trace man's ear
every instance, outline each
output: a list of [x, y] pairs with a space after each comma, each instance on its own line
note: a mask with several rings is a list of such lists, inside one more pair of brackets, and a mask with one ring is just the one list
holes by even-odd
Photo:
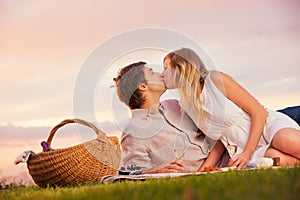
[[139, 85], [138, 88], [140, 91], [145, 91], [149, 88], [147, 88], [147, 84], [143, 83]]

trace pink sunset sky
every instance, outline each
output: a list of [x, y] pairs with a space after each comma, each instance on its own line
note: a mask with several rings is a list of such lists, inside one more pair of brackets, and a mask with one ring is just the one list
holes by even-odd
[[[152, 1], [131, 0], [127, 1], [118, 0], [106, 1], [87, 1], [79, 0], [75, 1], [31, 0], [0, 0], [0, 90], [1, 94], [0, 115], [0, 179], [12, 177], [17, 173], [22, 173], [24, 179], [29, 179], [26, 169], [26, 164], [14, 166], [13, 161], [16, 155], [27, 149], [34, 149], [37, 153], [41, 150], [39, 143], [46, 139], [51, 128], [62, 120], [68, 118], [73, 118], [73, 95], [76, 79], [86, 59], [99, 45], [115, 36], [131, 30], [150, 27], [175, 31], [188, 37], [203, 47], [215, 64], [217, 69], [224, 71], [232, 76], [244, 86], [268, 108], [277, 109], [300, 104], [300, 92], [299, 88], [300, 76], [300, 2], [296, 0], [221, 0], [217, 1], [203, 0], [194, 0], [180, 1], [176, 0]], [[113, 84], [112, 79], [120, 67], [124, 66], [137, 59], [160, 65], [166, 52], [160, 51], [145, 51], [112, 61], [113, 70], [102, 79], [105, 83], [105, 87], [98, 86], [95, 96], [95, 107], [98, 125], [103, 129], [113, 135], [120, 136], [120, 126], [114, 126], [116, 123], [109, 97], [114, 93], [114, 89], [107, 87]], [[68, 133], [63, 136], [57, 136], [57, 146], [81, 142], [82, 138]]]

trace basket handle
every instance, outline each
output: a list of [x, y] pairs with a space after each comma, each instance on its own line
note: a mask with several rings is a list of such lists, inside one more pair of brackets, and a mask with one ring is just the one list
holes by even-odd
[[96, 133], [96, 134], [102, 136], [100, 135], [106, 136], [105, 133], [104, 133], [96, 127], [93, 123], [80, 119], [67, 119], [65, 120], [64, 120], [54, 127], [50, 132], [49, 136], [47, 140], [47, 144], [49, 147], [49, 148], [51, 147], [51, 143], [54, 136], [57, 130], [63, 126], [67, 124], [74, 123], [78, 123], [89, 127], [93, 129]]

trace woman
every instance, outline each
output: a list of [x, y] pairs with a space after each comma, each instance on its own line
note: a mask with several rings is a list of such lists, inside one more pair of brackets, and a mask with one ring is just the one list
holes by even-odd
[[230, 161], [230, 166], [235, 166], [239, 169], [245, 168], [247, 164], [255, 162], [258, 158], [265, 157], [281, 157], [281, 165], [295, 165], [300, 163], [300, 127], [292, 120], [283, 114], [265, 108], [248, 92], [228, 75], [218, 71], [208, 71], [200, 58], [193, 50], [187, 48], [183, 48], [167, 54], [164, 59], [164, 70], [162, 77], [168, 89], [178, 88], [181, 95], [182, 108], [188, 113], [200, 129], [209, 137], [215, 140], [220, 139], [224, 145], [231, 153], [232, 149], [236, 150]]

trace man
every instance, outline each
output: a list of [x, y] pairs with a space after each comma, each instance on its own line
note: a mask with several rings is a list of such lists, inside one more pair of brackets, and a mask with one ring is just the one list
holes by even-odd
[[[126, 154], [123, 160], [123, 165], [136, 165], [142, 168], [144, 173], [165, 173], [169, 172], [196, 171], [203, 170], [205, 166], [214, 165], [219, 159], [224, 151], [224, 146], [219, 142], [209, 140], [202, 134], [197, 131], [198, 129], [186, 113], [182, 112], [177, 100], [168, 100], [160, 103], [160, 98], [166, 89], [160, 74], [147, 67], [145, 62], [138, 62], [127, 66], [122, 69], [114, 80], [116, 82], [118, 98], [123, 102], [132, 110], [132, 117], [123, 132], [121, 140], [122, 151]], [[224, 160], [228, 162], [228, 157], [224, 156]], [[181, 150], [179, 146], [185, 146]]]

